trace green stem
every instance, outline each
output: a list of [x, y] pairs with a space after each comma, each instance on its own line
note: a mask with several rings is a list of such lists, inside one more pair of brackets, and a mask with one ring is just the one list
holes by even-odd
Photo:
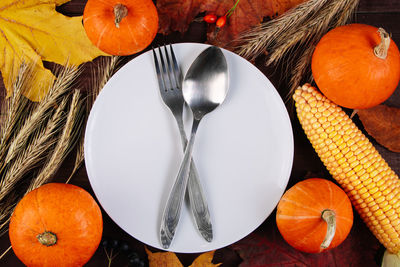
[[233, 12], [238, 4], [240, 0], [237, 0], [233, 7], [226, 12], [227, 19], [228, 18], [233, 14]]

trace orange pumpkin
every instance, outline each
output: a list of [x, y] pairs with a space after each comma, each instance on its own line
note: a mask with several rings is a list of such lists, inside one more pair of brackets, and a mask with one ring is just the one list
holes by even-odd
[[9, 235], [13, 251], [18, 258], [27, 266], [82, 266], [90, 259], [96, 250], [101, 240], [103, 226], [101, 210], [90, 194], [83, 189], [74, 185], [55, 183], [51, 183], [42, 186], [37, 189], [32, 191], [23, 197], [16, 207], [11, 217], [9, 228]]
[[141, 51], [149, 45], [155, 37], [158, 29], [158, 14], [155, 6], [151, 0], [88, 0], [85, 7], [83, 17], [83, 24], [87, 35], [94, 45], [95, 45], [101, 50], [109, 54], [116, 55], [130, 55]]
[[338, 27], [328, 32], [318, 43], [313, 54], [311, 67], [313, 76], [318, 87], [325, 96], [338, 105], [348, 108], [355, 109], [363, 109], [375, 106], [383, 102], [394, 92], [400, 79], [400, 54], [396, 45], [385, 30], [362, 24], [352, 24]]
[[328, 249], [334, 248], [344, 241], [349, 233], [353, 223], [353, 212], [350, 200], [342, 189], [333, 183], [327, 180], [318, 178], [311, 178], [298, 183], [285, 192], [280, 201], [277, 207], [276, 221], [279, 230], [284, 239], [293, 247], [301, 251], [311, 253], [318, 253]]

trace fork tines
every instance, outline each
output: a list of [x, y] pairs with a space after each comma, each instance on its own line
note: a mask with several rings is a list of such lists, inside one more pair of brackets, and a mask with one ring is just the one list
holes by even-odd
[[[156, 48], [152, 49], [153, 53], [156, 71], [159, 85], [160, 85], [160, 89], [164, 90], [164, 91], [177, 89], [181, 89], [180, 86], [182, 78], [182, 75], [179, 67], [171, 44], [169, 44], [169, 53], [166, 45], [163, 46], [164, 53], [159, 45], [157, 48], [159, 56], [157, 57]], [[160, 67], [161, 64], [161, 69]]]

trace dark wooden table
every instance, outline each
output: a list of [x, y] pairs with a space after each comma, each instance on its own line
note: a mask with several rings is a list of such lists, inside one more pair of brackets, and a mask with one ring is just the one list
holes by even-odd
[[[247, 237], [233, 245], [217, 250], [213, 262], [223, 262], [222, 266], [237, 266], [243, 262], [237, 251], [238, 248], [254, 261], [244, 266], [255, 266], [256, 262], [271, 266], [378, 266], [378, 261], [383, 252], [383, 248], [367, 228], [355, 212], [354, 224], [349, 236], [341, 246], [321, 255], [300, 253], [295, 251], [287, 245], [278, 232], [275, 222], [275, 212], [270, 216], [260, 227]], [[400, 0], [361, 0], [353, 21], [384, 28], [391, 33], [394, 41], [400, 46]], [[295, 143], [295, 151], [293, 167], [288, 187], [303, 179], [310, 174], [332, 179], [328, 173], [309, 143], [294, 115], [292, 121]], [[147, 258], [144, 248], [144, 244], [130, 236], [121, 229], [103, 211], [104, 225], [104, 237], [128, 242], [131, 248], [136, 251], [146, 262]], [[169, 42], [205, 42], [205, 26], [200, 23], [194, 23], [185, 34], [172, 34], [168, 36], [157, 36], [154, 43]], [[263, 66], [263, 59], [255, 61], [256, 66], [268, 77], [277, 88], [282, 97], [286, 97], [287, 91], [286, 83], [276, 72]], [[86, 0], [73, 0], [57, 8], [61, 13], [72, 16], [82, 15]], [[374, 143], [393, 169], [400, 174], [400, 154], [392, 153]], [[84, 165], [72, 179], [71, 183], [82, 187], [94, 195], [88, 180]], [[92, 259], [88, 262], [87, 266], [108, 266], [108, 261], [103, 247], [101, 245]], [[1, 266], [23, 266], [11, 250], [0, 262]], [[67, 177], [72, 168], [74, 159], [72, 157], [67, 159], [57, 176], [61, 182]], [[184, 266], [188, 266], [200, 254], [177, 254]], [[121, 252], [113, 261], [111, 266], [128, 266], [128, 257]], [[400, 107], [400, 87], [388, 101], [389, 104]], [[0, 250], [8, 249], [10, 243], [7, 235], [0, 238]], [[149, 248], [153, 251], [157, 249]]]

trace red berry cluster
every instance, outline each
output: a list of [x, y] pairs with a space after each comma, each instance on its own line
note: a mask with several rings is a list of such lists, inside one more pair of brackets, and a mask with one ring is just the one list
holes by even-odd
[[237, 0], [233, 7], [226, 12], [223, 16], [219, 17], [212, 13], [208, 14], [203, 17], [203, 20], [208, 23], [211, 24], [215, 23], [218, 28], [221, 28], [225, 26], [228, 18], [232, 15], [236, 7], [240, 0]]

